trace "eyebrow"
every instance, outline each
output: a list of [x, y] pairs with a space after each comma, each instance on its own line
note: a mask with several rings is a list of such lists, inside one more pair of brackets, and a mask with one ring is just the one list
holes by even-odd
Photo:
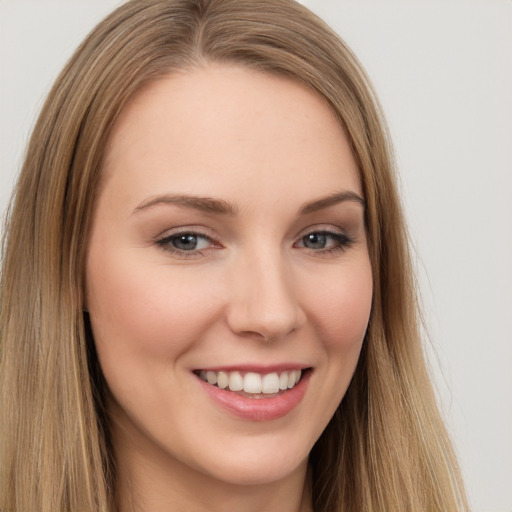
[[232, 216], [236, 215], [238, 210], [235, 206], [226, 201], [213, 198], [179, 194], [181, 195], [165, 195], [151, 198], [142, 202], [140, 205], [135, 208], [134, 213], [144, 209], [152, 207], [156, 205], [163, 204], [183, 206], [187, 208], [194, 209], [208, 213]]
[[[180, 194], [176, 195], [165, 195], [149, 198], [136, 207], [133, 213], [159, 205], [176, 205], [209, 213], [231, 216], [235, 216], [238, 212], [238, 208], [227, 201], [207, 197]], [[330, 207], [340, 203], [349, 201], [358, 203], [364, 207], [366, 206], [366, 202], [361, 196], [354, 192], [350, 191], [343, 191], [303, 204], [299, 210], [299, 215], [307, 215]]]
[[354, 192], [350, 191], [343, 191], [341, 192], [335, 193], [323, 198], [306, 203], [300, 208], [299, 212], [301, 215], [305, 215], [313, 213], [347, 201], [359, 203], [364, 209], [366, 206], [366, 201], [361, 196]]

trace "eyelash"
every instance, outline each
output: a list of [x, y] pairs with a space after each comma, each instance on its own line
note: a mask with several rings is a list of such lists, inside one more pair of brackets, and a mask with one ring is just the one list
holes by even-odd
[[342, 252], [346, 250], [352, 246], [355, 240], [351, 237], [345, 233], [340, 232], [331, 230], [315, 230], [307, 233], [301, 237], [299, 243], [303, 243], [306, 238], [312, 235], [329, 237], [337, 244], [333, 247], [328, 249], [310, 249], [314, 254], [319, 256], [328, 255], [335, 253]]
[[172, 245], [172, 241], [185, 236], [191, 236], [195, 237], [199, 239], [208, 240], [210, 244], [214, 243], [213, 239], [209, 236], [192, 230], [185, 230], [180, 232], [176, 232], [157, 240], [155, 244], [164, 250], [164, 251], [183, 257], [204, 256], [203, 251], [211, 248], [209, 247], [203, 250], [193, 250], [187, 251], [178, 249]]
[[[205, 252], [213, 247], [197, 250], [183, 250], [173, 247], [172, 242], [180, 237], [189, 236], [196, 237], [197, 239], [208, 240], [211, 245], [216, 243], [210, 236], [191, 230], [187, 230], [179, 232], [173, 233], [160, 239], [156, 240], [155, 244], [166, 252], [182, 257], [186, 257], [203, 256]], [[336, 244], [334, 247], [328, 249], [308, 249], [317, 255], [328, 255], [339, 252], [343, 252], [352, 246], [354, 242], [353, 238], [346, 234], [341, 232], [323, 229], [325, 230], [313, 230], [300, 237], [298, 242], [294, 243], [294, 248], [299, 243], [304, 243], [306, 237], [313, 235], [330, 237]], [[309, 248], [303, 246], [306, 250]]]

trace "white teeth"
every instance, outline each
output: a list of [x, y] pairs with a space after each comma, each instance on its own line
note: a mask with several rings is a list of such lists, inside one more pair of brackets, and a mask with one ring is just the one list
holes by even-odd
[[280, 375], [279, 380], [279, 389], [282, 390], [286, 390], [288, 387], [288, 372], [284, 372]]
[[227, 373], [220, 371], [217, 376], [217, 384], [219, 388], [224, 389], [228, 387], [229, 385], [229, 376]]
[[207, 370], [206, 375], [207, 382], [213, 385], [215, 385], [217, 382], [217, 373], [212, 371], [208, 371]]
[[291, 371], [288, 376], [288, 388], [290, 389], [294, 387], [296, 383], [300, 380], [301, 375], [301, 371], [299, 370], [294, 370], [296, 371]]
[[292, 370], [279, 373], [275, 372], [267, 374], [261, 374], [254, 372], [247, 372], [243, 377], [239, 371], [228, 372], [222, 371], [201, 370], [198, 375], [202, 380], [223, 389], [229, 388], [232, 391], [243, 391], [250, 394], [275, 394], [281, 391], [293, 388], [299, 381], [302, 373], [301, 370]]
[[288, 388], [293, 388], [295, 384], [295, 372], [293, 371], [291, 371], [288, 376]]
[[235, 372], [231, 372], [229, 375], [229, 389], [232, 391], [241, 391], [243, 388], [243, 379], [240, 373], [236, 371]]
[[262, 379], [260, 375], [256, 373], [250, 372], [245, 375], [243, 388], [245, 392], [250, 393], [261, 393], [262, 389]]
[[279, 390], [279, 377], [276, 373], [272, 373], [264, 376], [262, 380], [262, 393], [268, 394], [277, 393]]

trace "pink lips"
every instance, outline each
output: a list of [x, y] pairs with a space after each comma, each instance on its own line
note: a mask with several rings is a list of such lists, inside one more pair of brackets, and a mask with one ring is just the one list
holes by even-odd
[[[204, 390], [215, 403], [223, 409], [239, 418], [251, 421], [266, 421], [281, 418], [289, 413], [298, 406], [305, 394], [312, 371], [306, 371], [299, 382], [291, 389], [287, 390], [276, 396], [265, 398], [248, 398], [226, 389], [221, 389], [199, 379], [198, 380]], [[251, 370], [256, 370], [252, 366]]]

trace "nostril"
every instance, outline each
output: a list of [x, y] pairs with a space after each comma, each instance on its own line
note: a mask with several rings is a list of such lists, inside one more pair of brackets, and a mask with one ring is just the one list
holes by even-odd
[[296, 305], [287, 310], [281, 309], [276, 309], [272, 311], [264, 311], [262, 307], [258, 307], [251, 310], [232, 311], [228, 319], [228, 323], [232, 331], [241, 337], [268, 342], [276, 341], [290, 335], [299, 328], [303, 324], [302, 313]]

